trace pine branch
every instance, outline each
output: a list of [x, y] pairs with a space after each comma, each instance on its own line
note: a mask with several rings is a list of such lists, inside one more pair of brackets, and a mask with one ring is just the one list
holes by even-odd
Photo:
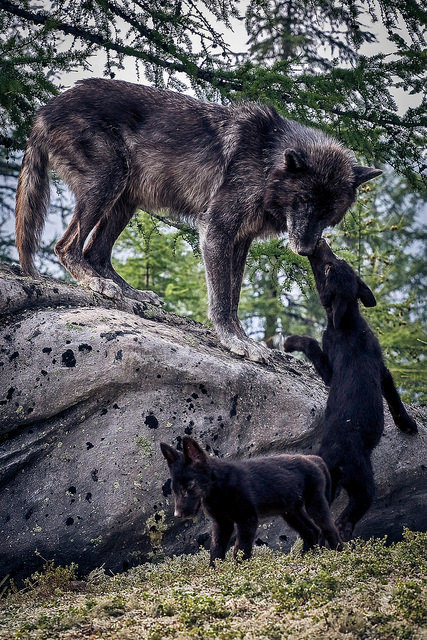
[[[38, 12], [26, 10], [7, 0], [0, 0], [0, 8], [7, 13], [17, 16], [32, 23], [56, 30], [66, 35], [71, 35], [77, 38], [103, 48], [107, 51], [114, 51], [120, 54], [136, 58], [161, 68], [183, 73], [189, 76], [216, 86], [238, 90], [242, 87], [233, 78], [232, 73], [218, 70], [214, 71], [199, 68], [195, 63], [184, 57], [177, 55], [177, 51], [171, 52], [162, 41], [161, 45], [164, 51], [186, 62], [170, 62], [156, 55], [138, 50], [132, 47], [112, 42], [98, 33], [94, 33], [77, 25], [72, 25], [62, 20], [53, 19], [47, 12]], [[156, 46], [160, 47], [159, 35], [154, 35], [153, 31], [137, 23], [139, 29], [144, 37]], [[119, 8], [114, 7], [117, 13]]]

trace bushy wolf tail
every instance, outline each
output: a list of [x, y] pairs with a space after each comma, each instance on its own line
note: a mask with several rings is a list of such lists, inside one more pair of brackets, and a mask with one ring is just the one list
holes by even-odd
[[18, 182], [15, 213], [16, 221], [16, 244], [22, 269], [25, 275], [37, 277], [37, 271], [34, 265], [34, 255], [39, 247], [50, 196], [48, 165], [48, 154], [45, 146], [38, 136], [31, 135], [24, 155]]

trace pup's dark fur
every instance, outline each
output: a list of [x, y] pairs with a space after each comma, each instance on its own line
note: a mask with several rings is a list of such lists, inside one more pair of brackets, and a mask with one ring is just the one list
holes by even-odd
[[81, 82], [40, 109], [28, 142], [18, 183], [16, 211], [16, 235], [21, 264], [25, 274], [35, 275], [33, 260], [41, 235], [49, 197], [48, 167], [52, 168], [70, 187], [77, 199], [74, 217], [55, 250], [61, 262], [77, 281], [112, 298], [124, 294], [137, 299], [156, 301], [154, 294], [137, 292], [117, 275], [111, 265], [111, 252], [115, 241], [138, 207], [151, 211], [169, 209], [172, 214], [195, 222], [199, 229], [208, 287], [210, 315], [222, 343], [233, 351], [256, 360], [264, 359], [265, 351], [246, 337], [237, 317], [237, 310], [246, 256], [254, 237], [288, 231], [291, 248], [302, 255], [311, 254], [325, 226], [337, 224], [355, 199], [357, 186], [382, 172], [356, 165], [350, 153], [335, 140], [320, 132], [280, 117], [273, 108], [249, 103], [232, 107], [206, 103], [175, 93], [114, 80], [92, 79]]
[[305, 551], [318, 543], [320, 530], [333, 550], [340, 547], [340, 539], [330, 514], [327, 496], [330, 489], [330, 477], [324, 461], [319, 456], [284, 455], [227, 462], [208, 456], [192, 438], [183, 437], [183, 454], [165, 443], [161, 443], [161, 449], [170, 469], [175, 506], [175, 515], [188, 518], [196, 515], [201, 506], [213, 521], [210, 556], [211, 565], [218, 558], [224, 558], [235, 524], [237, 529], [234, 557], [242, 550], [244, 560], [250, 557], [257, 527], [260, 518], [279, 515], [302, 536]]
[[321, 302], [327, 312], [328, 324], [323, 336], [322, 348], [313, 338], [291, 335], [285, 342], [285, 351], [302, 351], [312, 362], [319, 374], [330, 388], [326, 409], [324, 430], [319, 454], [326, 462], [332, 478], [332, 499], [336, 496], [341, 484], [349, 495], [349, 503], [338, 519], [337, 524], [343, 540], [350, 540], [355, 525], [369, 508], [374, 497], [374, 481], [370, 457], [382, 434], [384, 423], [382, 396], [384, 394], [396, 425], [405, 433], [415, 433], [417, 429], [416, 423], [406, 412], [389, 371], [384, 364], [379, 343], [359, 311], [358, 298], [367, 307], [375, 306], [376, 302], [372, 293], [345, 261], [337, 259], [323, 238], [309, 258], [313, 271]]

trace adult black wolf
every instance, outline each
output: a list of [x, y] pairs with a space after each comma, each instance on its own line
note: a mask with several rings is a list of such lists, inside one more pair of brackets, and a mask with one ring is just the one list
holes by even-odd
[[183, 453], [164, 443], [160, 444], [161, 450], [168, 464], [171, 475], [176, 516], [190, 518], [197, 514], [201, 506], [213, 521], [210, 558], [211, 565], [218, 557], [223, 560], [236, 523], [237, 534], [234, 557], [241, 551], [245, 560], [250, 557], [259, 519], [279, 515], [302, 536], [305, 551], [320, 542], [320, 533], [324, 536], [333, 550], [341, 548], [341, 540], [331, 517], [328, 502], [330, 494], [330, 478], [328, 470], [321, 457], [310, 455], [286, 454], [242, 460], [226, 461], [208, 456], [193, 438], [183, 436]]
[[301, 255], [310, 255], [325, 226], [337, 224], [355, 199], [357, 186], [381, 173], [378, 169], [356, 166], [351, 154], [335, 140], [318, 131], [285, 119], [270, 107], [251, 103], [229, 106], [205, 103], [176, 93], [114, 80], [90, 79], [79, 83], [41, 108], [37, 115], [24, 157], [17, 190], [16, 219], [17, 246], [24, 273], [35, 276], [33, 259], [39, 243], [49, 198], [48, 167], [52, 168], [69, 186], [76, 198], [76, 208], [69, 226], [55, 248], [59, 260], [78, 282], [113, 298], [123, 294], [140, 300], [159, 301], [153, 293], [135, 291], [111, 267], [111, 252], [115, 241], [138, 207], [151, 211], [167, 209], [174, 215], [195, 222], [199, 230], [209, 295], [209, 313], [222, 343], [234, 352], [256, 360], [264, 360], [265, 351], [246, 336], [236, 314], [247, 253], [253, 238], [288, 231], [291, 248]]

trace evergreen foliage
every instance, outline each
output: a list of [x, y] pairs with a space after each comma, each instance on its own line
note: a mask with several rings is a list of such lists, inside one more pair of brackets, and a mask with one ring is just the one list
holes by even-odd
[[197, 236], [193, 229], [184, 226], [174, 231], [158, 218], [140, 211], [121, 235], [116, 245], [115, 257], [113, 261], [115, 267], [124, 279], [136, 288], [154, 290], [162, 299], [166, 310], [190, 317], [197, 321], [207, 323], [207, 293], [204, 272], [197, 246]]

